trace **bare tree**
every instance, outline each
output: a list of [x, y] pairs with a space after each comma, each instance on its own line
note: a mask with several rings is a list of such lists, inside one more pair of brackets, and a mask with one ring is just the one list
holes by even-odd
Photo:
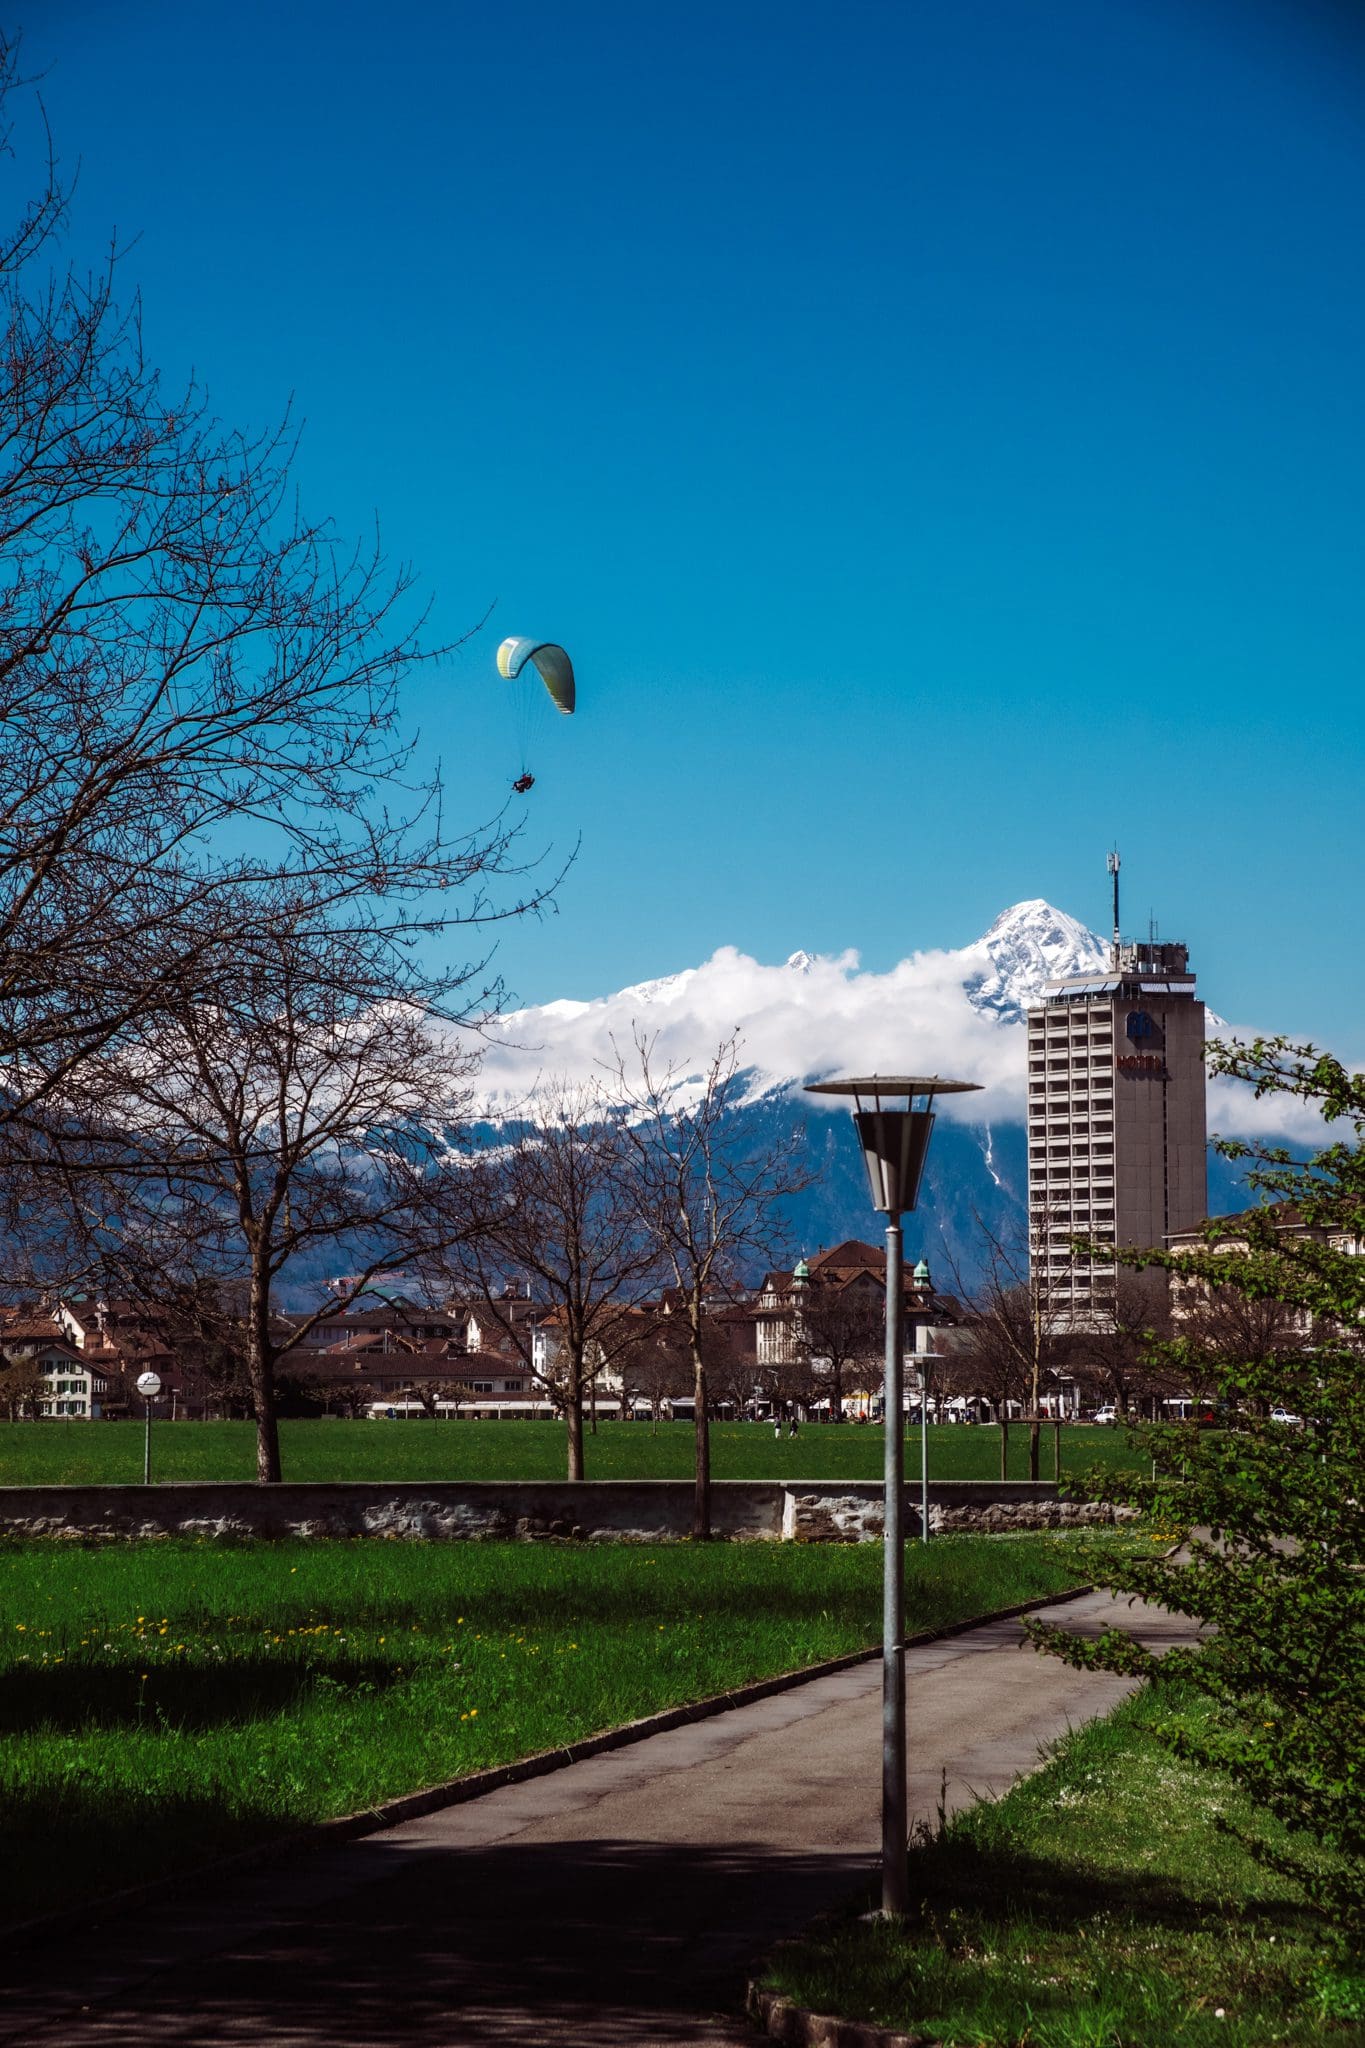
[[1014, 1401], [1026, 1407], [1029, 1430], [1029, 1478], [1039, 1480], [1041, 1459], [1041, 1404], [1044, 1385], [1053, 1377], [1066, 1343], [1059, 1331], [1048, 1254], [1047, 1219], [1045, 1215], [1028, 1244], [997, 1235], [978, 1214], [976, 1220], [983, 1270], [981, 1281], [969, 1288], [951, 1258], [956, 1291], [962, 1296], [966, 1312], [962, 1328], [953, 1342], [948, 1375], [961, 1392], [980, 1392], [996, 1407], [1001, 1427], [1001, 1477], [1007, 1477], [1009, 1406]]
[[183, 1277], [167, 1273], [154, 1300], [138, 1303], [145, 1314], [143, 1328], [174, 1351], [180, 1367], [187, 1412], [197, 1405], [204, 1414], [216, 1409], [222, 1415], [250, 1416], [252, 1409], [250, 1376], [239, 1338], [246, 1321], [247, 1288], [231, 1280], [193, 1273]]
[[944, 1386], [967, 1398], [985, 1398], [997, 1412], [1000, 1431], [1000, 1477], [1008, 1479], [1008, 1448], [1011, 1405], [1022, 1405], [1028, 1390], [1032, 1347], [1030, 1304], [1026, 1288], [1004, 1287], [969, 1305], [961, 1326], [954, 1331], [941, 1376]]
[[732, 1112], [740, 1073], [738, 1037], [724, 1039], [699, 1077], [661, 1059], [653, 1041], [637, 1030], [630, 1053], [617, 1049], [614, 1090], [628, 1106], [624, 1126], [635, 1152], [635, 1183], [642, 1219], [659, 1256], [670, 1271], [687, 1331], [693, 1369], [696, 1445], [693, 1537], [708, 1540], [711, 1534], [708, 1375], [707, 1370], [708, 1308], [746, 1267], [757, 1270], [770, 1261], [781, 1227], [782, 1200], [808, 1185], [813, 1177], [800, 1158], [801, 1135], [750, 1141]]
[[[1178, 1336], [1183, 1390], [1199, 1398], [1210, 1398], [1229, 1369], [1249, 1368], [1255, 1376], [1268, 1379], [1275, 1365], [1301, 1366], [1330, 1337], [1327, 1329], [1302, 1307], [1268, 1296], [1257, 1296], [1232, 1285], [1216, 1286], [1203, 1279], [1184, 1281], [1178, 1321], [1168, 1318], [1157, 1337]], [[1268, 1412], [1269, 1402], [1257, 1404], [1260, 1413]]]
[[37, 1357], [27, 1350], [10, 1350], [0, 1347], [0, 1406], [5, 1409], [11, 1423], [23, 1417], [36, 1418], [43, 1387], [43, 1369]]
[[[600, 1378], [634, 1343], [638, 1334], [627, 1312], [645, 1298], [657, 1278], [658, 1254], [643, 1224], [634, 1181], [635, 1151], [597, 1086], [576, 1084], [563, 1077], [547, 1082], [530, 1106], [536, 1119], [502, 1126], [475, 1156], [468, 1174], [470, 1227], [461, 1239], [456, 1277], [476, 1290], [485, 1307], [566, 1420], [568, 1479], [584, 1478], [583, 1405]], [[534, 1319], [508, 1303], [507, 1282], [528, 1276], [540, 1315]], [[535, 1322], [539, 1322], [544, 1361], [538, 1366]]]
[[374, 1398], [374, 1392], [370, 1383], [358, 1374], [326, 1376], [309, 1374], [306, 1380], [298, 1379], [294, 1383], [322, 1401], [325, 1414], [335, 1405], [342, 1415], [353, 1420], [359, 1419]]
[[431, 1379], [419, 1375], [407, 1382], [405, 1390], [408, 1396], [417, 1401], [425, 1415], [434, 1421], [439, 1419], [439, 1404], [448, 1400], [450, 1382], [444, 1379]]
[[409, 572], [388, 566], [378, 540], [354, 548], [298, 509], [290, 470], [295, 438], [288, 423], [254, 440], [220, 423], [197, 385], [169, 392], [143, 352], [136, 301], [120, 303], [118, 254], [94, 277], [51, 270], [68, 198], [10, 39], [0, 35], [0, 127], [11, 156], [23, 156], [27, 120], [39, 146], [32, 200], [0, 235], [0, 415], [0, 1138], [22, 1153], [26, 1115], [158, 1007], [175, 1008], [212, 971], [220, 919], [205, 913], [221, 897], [248, 923], [285, 882], [308, 877], [317, 918], [339, 911], [408, 935], [491, 912], [484, 891], [493, 876], [511, 872], [511, 837], [502, 822], [455, 836], [445, 830], [437, 780], [419, 775], [397, 719], [403, 676], [440, 651], [424, 647]]
[[1094, 1317], [1091, 1327], [1077, 1333], [1073, 1345], [1075, 1364], [1099, 1386], [1120, 1415], [1128, 1416], [1141, 1401], [1156, 1399], [1173, 1386], [1169, 1371], [1164, 1373], [1154, 1354], [1154, 1347], [1169, 1340], [1171, 1333], [1170, 1313], [1163, 1294], [1153, 1289], [1149, 1278], [1118, 1269], [1109, 1306]]
[[[737, 1416], [744, 1414], [753, 1400], [756, 1386], [765, 1379], [775, 1398], [784, 1405], [798, 1402], [805, 1406], [811, 1396], [811, 1373], [803, 1360], [793, 1359], [771, 1367], [759, 1367], [752, 1343], [746, 1340], [746, 1318], [733, 1304], [711, 1308], [705, 1319], [703, 1347], [710, 1404], [713, 1410], [729, 1409]], [[689, 1363], [691, 1348], [689, 1334], [687, 1345]]]
[[864, 1379], [880, 1381], [884, 1367], [885, 1333], [885, 1306], [883, 1293], [870, 1283], [824, 1278], [817, 1267], [793, 1296], [793, 1330], [798, 1352], [812, 1373], [820, 1395], [828, 1392], [832, 1421], [842, 1422], [845, 1375], [858, 1370]]
[[[281, 1362], [321, 1319], [351, 1305], [382, 1269], [443, 1253], [458, 1225], [459, 1206], [442, 1198], [451, 1177], [440, 1132], [459, 1112], [469, 1060], [431, 1025], [434, 988], [405, 966], [386, 939], [366, 929], [314, 931], [306, 896], [296, 916], [282, 901], [269, 930], [248, 930], [237, 943], [221, 929], [212, 962], [213, 1000], [184, 999], [124, 1032], [117, 1044], [87, 1058], [58, 1101], [63, 1121], [48, 1123], [50, 1178], [62, 1175], [72, 1217], [113, 1282], [144, 1303], [180, 1299], [195, 1282], [228, 1281], [245, 1299], [232, 1339], [245, 1360], [257, 1426], [257, 1477], [265, 1483], [280, 1479], [276, 1383]], [[297, 1260], [340, 1246], [355, 1270], [314, 1309], [285, 1324], [272, 1310], [275, 1290]]]
[[661, 1404], [690, 1394], [692, 1386], [691, 1354], [686, 1330], [675, 1317], [641, 1311], [632, 1324], [628, 1341], [618, 1355], [618, 1368], [623, 1382], [623, 1398], [628, 1406], [635, 1396], [649, 1402], [653, 1427], [657, 1430]]

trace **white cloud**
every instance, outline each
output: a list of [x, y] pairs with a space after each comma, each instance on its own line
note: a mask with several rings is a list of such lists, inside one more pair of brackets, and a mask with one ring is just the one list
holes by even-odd
[[[599, 1078], [614, 1065], [613, 1042], [628, 1053], [636, 1028], [655, 1040], [660, 1056], [687, 1074], [701, 1070], [724, 1038], [739, 1031], [742, 1064], [755, 1070], [754, 1092], [844, 1072], [940, 1074], [978, 1082], [982, 1093], [942, 1102], [942, 1113], [969, 1122], [1022, 1121], [1026, 1096], [1023, 1026], [975, 1007], [963, 986], [1002, 966], [985, 945], [1013, 913], [1007, 913], [985, 938], [961, 949], [916, 951], [883, 974], [862, 970], [856, 951], [821, 957], [800, 952], [781, 965], [765, 964], [731, 946], [722, 946], [702, 965], [592, 1001], [559, 1001], [509, 1014], [491, 1024], [477, 1092], [489, 1112], [506, 1111], [551, 1077]], [[1209, 1130], [1313, 1143], [1325, 1129], [1313, 1109], [1284, 1096], [1256, 1100], [1245, 1086], [1217, 1077], [1209, 1087]], [[1057, 970], [1037, 960], [1019, 967], [1013, 983], [1026, 1001], [1035, 991], [1027, 986], [1028, 974]], [[1015, 906], [1034, 922], [1047, 905]], [[1226, 1028], [1219, 1035], [1253, 1036]]]
[[[1207, 1118], [1209, 1134], [1300, 1145], [1316, 1149], [1352, 1136], [1349, 1124], [1338, 1122], [1334, 1127], [1325, 1122], [1317, 1104], [1282, 1093], [1270, 1093], [1258, 1099], [1250, 1085], [1223, 1075], [1210, 1076], [1207, 1089]], [[1246, 1027], [1219, 1023], [1216, 1035], [1221, 1040], [1248, 1043], [1265, 1033], [1265, 1027]], [[1357, 1071], [1365, 1061], [1347, 1058], [1347, 1065]]]
[[758, 1088], [842, 1072], [937, 1073], [982, 1082], [987, 1093], [971, 1099], [972, 1118], [1018, 1112], [1023, 1099], [1021, 1034], [972, 1008], [962, 985], [969, 952], [917, 952], [882, 975], [861, 971], [857, 955], [794, 956], [793, 962], [769, 966], [727, 945], [696, 969], [585, 1004], [557, 1003], [508, 1015], [491, 1030], [479, 1090], [491, 1107], [519, 1099], [551, 1073], [585, 1077], [613, 1063], [612, 1040], [626, 1050], [637, 1028], [655, 1039], [661, 1056], [689, 1072], [702, 1066], [725, 1036], [740, 1031], [742, 1064], [755, 1069]]

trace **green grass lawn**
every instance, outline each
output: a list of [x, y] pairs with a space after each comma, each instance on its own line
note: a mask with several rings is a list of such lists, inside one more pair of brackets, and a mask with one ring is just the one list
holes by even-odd
[[904, 1927], [852, 1917], [825, 1924], [775, 1957], [767, 1980], [805, 2007], [977, 2048], [1267, 2048], [1267, 2043], [1365, 2045], [1365, 1970], [1290, 1880], [1270, 1874], [1218, 1825], [1222, 1821], [1281, 1840], [1271, 1822], [1255, 1822], [1245, 1801], [1227, 1782], [1179, 1763], [1153, 1737], [1154, 1724], [1174, 1711], [1191, 1716], [1209, 1711], [1190, 1695], [1176, 1704], [1144, 1692], [1109, 1719], [1070, 1736], [1046, 1768], [998, 1803], [974, 1809], [910, 1853], [912, 1915]]
[[[211, 1857], [306, 1823], [574, 1740], [649, 1712], [874, 1644], [880, 1632], [881, 1546], [750, 1545], [643, 1547], [292, 1541], [235, 1547], [174, 1540], [87, 1548], [55, 1542], [0, 1543], [0, 1721], [0, 1918], [24, 1916]], [[1100, 1537], [1032, 1535], [1010, 1538], [957, 1537], [907, 1549], [908, 1628], [934, 1627], [1087, 1581]]]
[[[565, 1432], [554, 1422], [386, 1421], [286, 1420], [281, 1427], [285, 1480], [561, 1479], [565, 1471]], [[140, 1483], [143, 1470], [143, 1423], [69, 1423], [55, 1420], [0, 1425], [0, 1484]], [[881, 1479], [883, 1453], [882, 1430], [873, 1425], [804, 1426], [796, 1439], [776, 1439], [770, 1426], [740, 1423], [712, 1425], [713, 1476], [727, 1478]], [[246, 1422], [199, 1423], [153, 1423], [153, 1478], [170, 1480], [254, 1479], [254, 1427]], [[693, 1470], [693, 1430], [690, 1423], [647, 1424], [611, 1422], [585, 1439], [588, 1478], [688, 1478]], [[998, 1479], [1000, 1447], [997, 1427], [946, 1425], [930, 1427], [930, 1477]], [[1062, 1431], [1062, 1472], [1076, 1474], [1096, 1463], [1128, 1465], [1136, 1459], [1121, 1429], [1078, 1425]], [[1027, 1477], [1027, 1431], [1014, 1424], [1010, 1431], [1010, 1477]], [[906, 1470], [911, 1479], [920, 1471], [919, 1430], [911, 1428], [906, 1438]], [[1053, 1476], [1053, 1436], [1050, 1424], [1043, 1431], [1041, 1477]]]

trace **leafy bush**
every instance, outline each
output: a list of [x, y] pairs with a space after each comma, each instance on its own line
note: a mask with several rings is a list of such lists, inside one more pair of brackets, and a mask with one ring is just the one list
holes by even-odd
[[[1106, 1583], [1207, 1623], [1206, 1640], [1157, 1659], [1117, 1626], [1089, 1643], [1061, 1630], [1034, 1626], [1034, 1639], [1074, 1664], [1140, 1674], [1163, 1686], [1188, 1678], [1219, 1710], [1196, 1725], [1172, 1725], [1169, 1741], [1178, 1754], [1224, 1771], [1291, 1832], [1288, 1844], [1249, 1843], [1267, 1864], [1290, 1871], [1359, 1938], [1365, 1931], [1365, 1382], [1360, 1331], [1365, 1309], [1365, 1150], [1365, 1078], [1309, 1048], [1271, 1040], [1213, 1048], [1214, 1067], [1249, 1081], [1259, 1095], [1284, 1092], [1314, 1102], [1334, 1130], [1334, 1142], [1305, 1164], [1279, 1149], [1224, 1143], [1222, 1150], [1255, 1160], [1250, 1182], [1268, 1199], [1244, 1218], [1207, 1227], [1207, 1248], [1196, 1252], [1126, 1255], [1128, 1263], [1166, 1266], [1187, 1296], [1224, 1288], [1292, 1310], [1296, 1342], [1250, 1361], [1233, 1356], [1213, 1360], [1227, 1428], [1212, 1432], [1172, 1426], [1133, 1433], [1153, 1462], [1150, 1481], [1111, 1472], [1084, 1489], [1093, 1497], [1130, 1502], [1194, 1533], [1178, 1555], [1117, 1556]], [[1276, 1405], [1305, 1420], [1298, 1428], [1270, 1419]], [[1178, 1362], [1188, 1338], [1162, 1349]]]

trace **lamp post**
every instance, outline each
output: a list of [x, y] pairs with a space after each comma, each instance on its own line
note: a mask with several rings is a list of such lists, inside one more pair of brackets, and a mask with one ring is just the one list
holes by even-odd
[[[927, 1544], [929, 1539], [928, 1414], [928, 1361], [931, 1355], [926, 1346], [924, 1353], [917, 1353], [919, 1360], [921, 1445], [921, 1540]], [[929, 1290], [931, 1278], [927, 1262], [921, 1257], [914, 1270], [913, 1281], [918, 1294]]]
[[149, 1485], [151, 1480], [151, 1421], [152, 1403], [161, 1390], [161, 1379], [155, 1372], [147, 1371], [138, 1376], [135, 1384], [138, 1392], [143, 1396], [145, 1412], [144, 1473], [144, 1485]]
[[883, 1641], [882, 1913], [902, 1917], [907, 1907], [907, 1793], [904, 1646], [904, 1557], [903, 1268], [902, 1213], [915, 1208], [934, 1120], [933, 1097], [976, 1090], [977, 1084], [934, 1077], [876, 1076], [807, 1083], [807, 1092], [853, 1097], [854, 1121], [864, 1156], [873, 1208], [886, 1216], [886, 1336], [884, 1395], [885, 1465]]

